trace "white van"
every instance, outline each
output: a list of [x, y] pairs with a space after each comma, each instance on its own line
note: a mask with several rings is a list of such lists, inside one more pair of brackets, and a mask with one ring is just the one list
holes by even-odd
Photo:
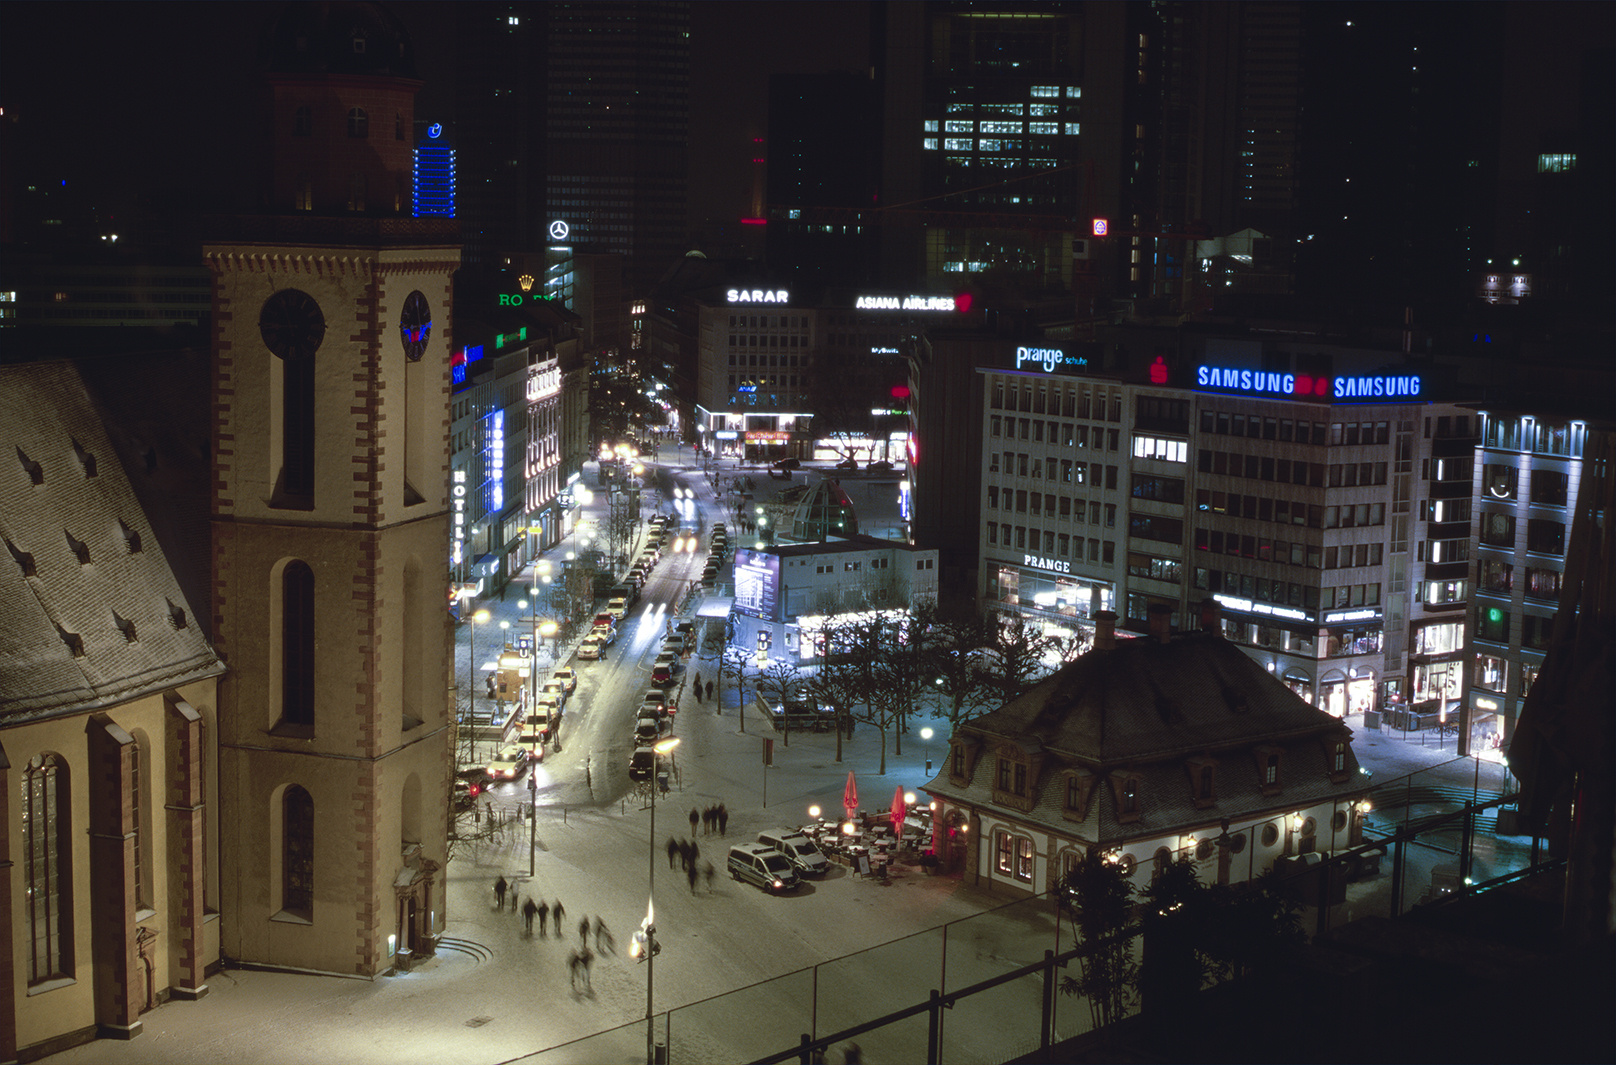
[[757, 838], [758, 843], [774, 849], [787, 857], [800, 874], [806, 876], [822, 876], [827, 872], [829, 863], [814, 843], [799, 831], [788, 829], [775, 829], [760, 833]]
[[772, 894], [793, 890], [799, 886], [799, 877], [789, 859], [773, 848], [757, 844], [741, 844], [731, 847], [728, 855], [727, 866], [732, 878], [751, 882]]

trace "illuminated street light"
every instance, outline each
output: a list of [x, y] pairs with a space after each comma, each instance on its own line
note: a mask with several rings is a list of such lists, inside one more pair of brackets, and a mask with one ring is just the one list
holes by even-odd
[[657, 857], [655, 820], [656, 798], [662, 784], [661, 764], [663, 756], [673, 751], [681, 743], [679, 738], [671, 737], [653, 745], [650, 817], [650, 828], [648, 838], [648, 906], [646, 919], [642, 927], [646, 937], [644, 950], [647, 967], [647, 1003], [646, 1008], [647, 1042], [646, 1065], [656, 1065], [654, 1034], [654, 958], [659, 949], [654, 938], [654, 883]]
[[925, 757], [925, 761], [926, 771], [928, 775], [932, 772], [932, 760], [929, 754], [929, 741], [934, 734], [933, 730], [929, 727], [923, 727], [920, 731], [920, 735], [923, 741], [923, 749]]

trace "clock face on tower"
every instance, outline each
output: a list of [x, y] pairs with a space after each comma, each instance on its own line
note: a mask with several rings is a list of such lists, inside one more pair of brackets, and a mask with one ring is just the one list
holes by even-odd
[[418, 291], [412, 291], [405, 300], [399, 319], [400, 330], [404, 351], [409, 360], [418, 361], [423, 357], [429, 340], [432, 324], [430, 307], [424, 295]]
[[292, 361], [311, 359], [322, 342], [326, 327], [320, 307], [308, 294], [296, 289], [283, 289], [273, 294], [264, 304], [260, 312], [259, 327], [262, 339], [273, 354], [282, 359]]

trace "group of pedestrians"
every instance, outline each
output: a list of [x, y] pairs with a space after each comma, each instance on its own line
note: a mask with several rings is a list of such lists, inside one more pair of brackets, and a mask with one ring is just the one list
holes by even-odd
[[[586, 915], [578, 922], [580, 945], [570, 951], [567, 963], [573, 990], [591, 994], [591, 968], [596, 957], [615, 954], [616, 941], [602, 917], [597, 915], [592, 919]], [[504, 912], [507, 894], [510, 894], [510, 910], [523, 916], [525, 935], [532, 936], [535, 917], [539, 926], [538, 939], [548, 938], [552, 920], [556, 939], [564, 938], [565, 909], [559, 898], [552, 903], [530, 895], [518, 905], [519, 894], [513, 885], [501, 874], [493, 885], [498, 911]]]
[[715, 682], [710, 680], [704, 683], [699, 673], [693, 676], [692, 687], [697, 704], [702, 704], [704, 696], [709, 699], [714, 698], [716, 687]]
[[706, 835], [718, 834], [722, 836], [727, 834], [728, 812], [724, 803], [714, 804], [699, 810], [693, 807], [689, 816], [692, 834], [696, 834], [698, 822], [702, 827]]
[[715, 871], [711, 862], [701, 858], [699, 846], [693, 839], [677, 839], [671, 836], [667, 839], [667, 847], [670, 869], [674, 867], [675, 860], [678, 859], [687, 877], [691, 893], [695, 894], [698, 880], [704, 880], [709, 894], [711, 894]]

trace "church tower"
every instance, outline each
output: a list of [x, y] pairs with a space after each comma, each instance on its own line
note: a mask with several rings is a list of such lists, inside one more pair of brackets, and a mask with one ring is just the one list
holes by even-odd
[[216, 648], [229, 667], [219, 694], [220, 951], [233, 961], [369, 977], [387, 971], [399, 950], [427, 951], [445, 919], [444, 869], [452, 763], [452, 639], [444, 585], [450, 543], [447, 489], [452, 275], [460, 260], [453, 220], [413, 218], [409, 198], [414, 96], [420, 85], [403, 25], [377, 4], [290, 4], [273, 25], [266, 44], [268, 152], [258, 213], [232, 218], [203, 252], [213, 275], [214, 445], [212, 600]]

